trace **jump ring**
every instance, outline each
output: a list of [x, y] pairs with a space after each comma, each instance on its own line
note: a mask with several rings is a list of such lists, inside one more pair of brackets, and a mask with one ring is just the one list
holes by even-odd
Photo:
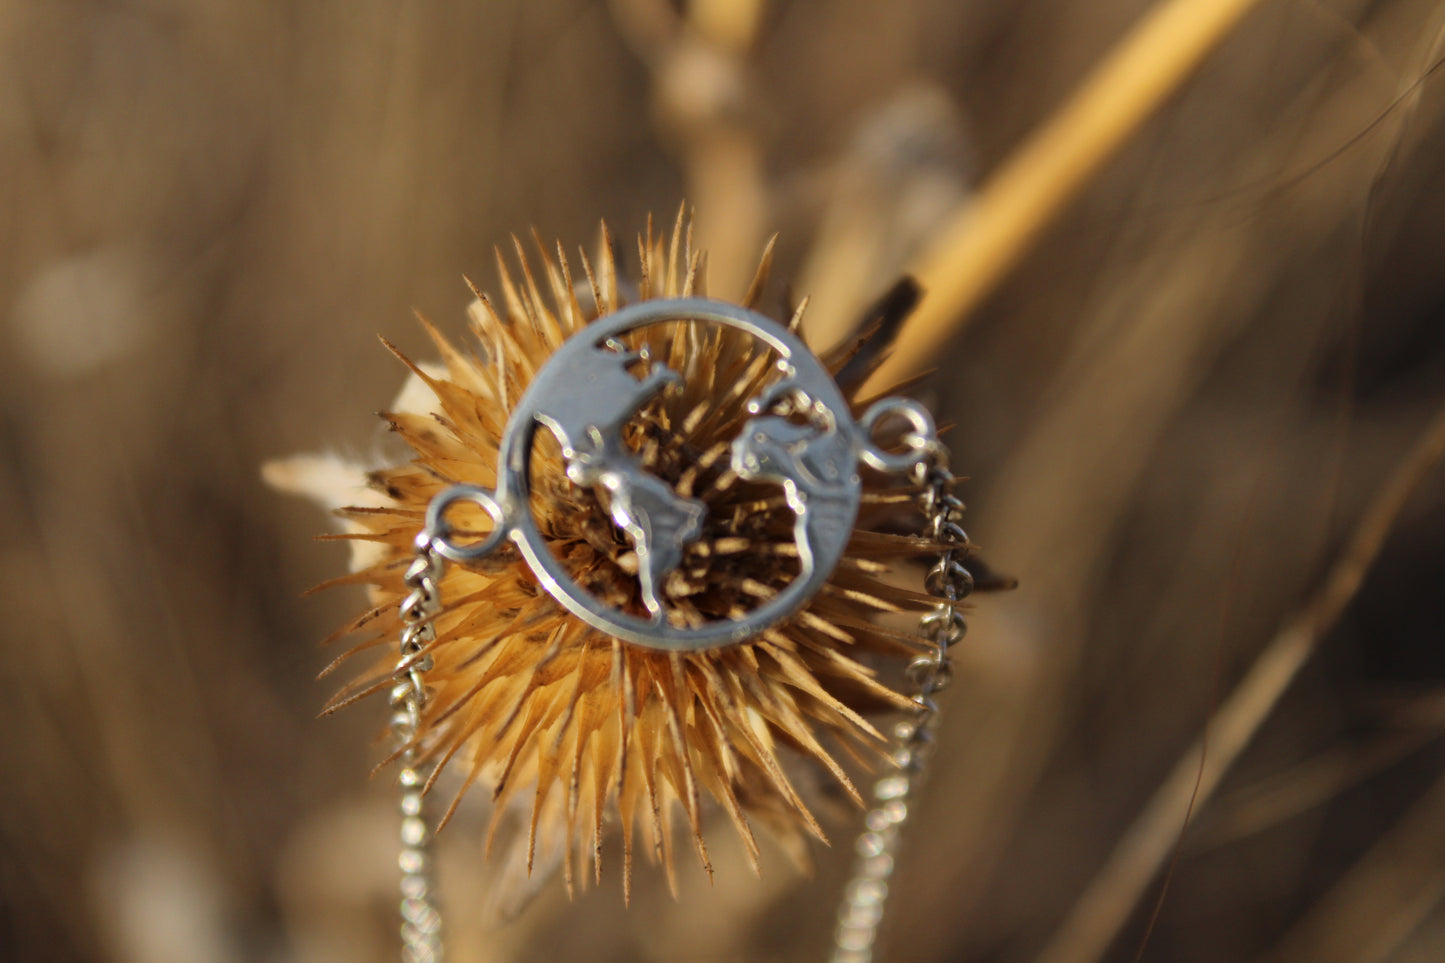
[[[432, 499], [426, 513], [425, 528], [430, 548], [440, 555], [454, 562], [464, 563], [482, 558], [494, 551], [507, 534], [508, 527], [503, 506], [497, 500], [493, 492], [478, 486], [459, 484], [450, 487]], [[486, 510], [495, 523], [493, 528], [482, 540], [469, 544], [458, 544], [450, 539], [455, 533], [446, 519], [446, 513], [455, 504], [462, 501], [470, 502]]]
[[[910, 399], [892, 397], [881, 400], [870, 407], [858, 422], [865, 439], [859, 455], [870, 467], [892, 473], [906, 472], [928, 463], [936, 457], [940, 449], [932, 416], [922, 404]], [[900, 416], [908, 422], [909, 429], [902, 437], [907, 449], [896, 453], [887, 451], [878, 446], [873, 434], [879, 423], [891, 416]]]

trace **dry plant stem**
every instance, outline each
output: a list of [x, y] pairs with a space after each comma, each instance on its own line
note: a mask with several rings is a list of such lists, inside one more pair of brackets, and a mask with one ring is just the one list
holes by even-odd
[[[972, 938], [985, 945], [1016, 929], [1019, 921], [976, 917], [1009, 839], [1054, 751], [1084, 657], [1079, 620], [1106, 586], [1096, 579], [1131, 501], [1151, 471], [1151, 453], [1209, 370], [1222, 347], [1243, 332], [1268, 298], [1270, 280], [1314, 240], [1351, 227], [1358, 187], [1379, 170], [1379, 151], [1357, 151], [1301, 183], [1291, 192], [1287, 233], [1261, 233], [1259, 221], [1222, 206], [1200, 211], [1205, 217], [1150, 233], [1150, 252], [1142, 263], [1107, 263], [1095, 299], [1083, 305], [1072, 347], [1044, 396], [1047, 403], [990, 484], [980, 543], [1007, 547], [1006, 565], [1025, 576], [1023, 592], [994, 602], [974, 615], [976, 639], [1002, 640], [987, 683], [973, 685], [965, 672], [945, 724], [932, 795], [949, 801], [947, 818], [933, 817], [942, 857], [912, 856], [945, 878], [949, 911], [977, 919]], [[1316, 91], [1299, 111], [1283, 110], [1282, 117], [1329, 117], [1330, 125], [1281, 123], [1240, 155], [1237, 170], [1255, 177], [1277, 173], [1284, 158], [1320, 156], [1379, 115], [1371, 78], [1347, 75], [1321, 102]], [[897, 921], [920, 947], [908, 960], [944, 953], [955, 937], [944, 930], [945, 899], [912, 884], [904, 873]], [[1171, 581], [1172, 605], [1185, 604], [1195, 590], [1192, 575]], [[1209, 513], [1214, 525], [1230, 525], [1236, 517], [1223, 494]], [[1296, 303], [1294, 310], [1319, 312], [1336, 296], [1323, 289], [1318, 302]], [[1228, 557], [1202, 543], [1212, 574]]]
[[616, 0], [612, 7], [620, 28], [629, 34], [651, 69], [656, 122], [678, 145], [689, 198], [697, 217], [699, 247], [708, 252], [708, 287], [729, 294], [741, 290], [752, 275], [754, 254], [764, 239], [768, 205], [763, 150], [748, 116], [748, 57], [766, 7], [766, 0], [710, 0], [688, 5], [685, 17], [679, 17], [658, 0]]
[[901, 335], [891, 359], [874, 375], [874, 386], [893, 384], [925, 367], [941, 345], [960, 328], [969, 313], [1016, 262], [1034, 238], [1117, 149], [1165, 101], [1255, 4], [1254, 0], [1161, 0], [1113, 50], [1063, 107], [1038, 130], [945, 229], [912, 270], [927, 294]]
[[1250, 741], [1318, 643], [1353, 598], [1409, 497], [1445, 453], [1445, 411], [1442, 407], [1372, 501], [1318, 593], [1277, 634], [1208, 724], [1208, 750], [1201, 767], [1202, 740], [1185, 753], [1125, 834], [1099, 874], [1095, 877], [1039, 960], [1043, 963], [1082, 963], [1098, 959], [1109, 946], [1175, 844], [1192, 801], [1196, 812], [1210, 797], [1229, 768]]
[[746, 51], [754, 42], [766, 5], [765, 0], [695, 0], [688, 5], [689, 15], [695, 26], [716, 42], [736, 52]]
[[1445, 898], [1445, 805], [1445, 779], [1440, 780], [1345, 874], [1288, 935], [1270, 958], [1285, 963], [1381, 963], [1396, 956], [1423, 922]]
[[[1237, 272], [1237, 265], [1255, 248], [1240, 226], [1228, 231], [1212, 223], [1184, 247], [1161, 243], [1161, 255], [1139, 272], [1142, 279], [1111, 285], [1108, 302], [1093, 316], [1118, 322], [1104, 356], [1075, 364], [1051, 394], [1054, 401], [997, 475], [985, 544], [1008, 545], [1008, 563], [1028, 575], [1020, 599], [1000, 599], [974, 614], [976, 638], [1001, 639], [1026, 658], [1003, 666], [1001, 675], [954, 698], [942, 735], [946, 757], [931, 782], [933, 796], [950, 800], [951, 817], [938, 829], [941, 851], [949, 852], [949, 905], [973, 907], [980, 898], [1006, 840], [1057, 739], [1083, 640], [1073, 626], [1092, 588], [1079, 574], [1096, 571], [1119, 518], [1147, 470], [1149, 452], [1235, 327], [1261, 296], [1254, 276]], [[930, 931], [939, 909], [927, 910], [905, 897], [896, 904], [904, 925]], [[1222, 290], [1215, 278], [1238, 277], [1240, 282]], [[1030, 653], [1050, 652], [1047, 662]]]
[[1191, 834], [1187, 853], [1194, 855], [1234, 844], [1284, 823], [1322, 805], [1384, 772], [1439, 738], [1442, 734], [1438, 726], [1420, 726], [1390, 737], [1362, 753], [1358, 747], [1346, 744], [1333, 747], [1241, 792], [1238, 797], [1220, 801], [1208, 830]]
[[[765, 239], [768, 203], [765, 182], [763, 149], [746, 116], [726, 116], [728, 106], [745, 107], [723, 103], [711, 116], [700, 119], [687, 134], [686, 162], [690, 197], [702, 215], [699, 219], [699, 246], [708, 251], [712, 263], [711, 278], [722, 292], [741, 291], [752, 274], [754, 253]], [[717, 51], [718, 62], [730, 75], [727, 79], [745, 99], [747, 57], [755, 41], [767, 0], [701, 0], [688, 5], [689, 25]]]
[[717, 290], [731, 294], [743, 290], [750, 269], [745, 258], [758, 248], [763, 240], [767, 204], [763, 182], [761, 149], [750, 132], [734, 127], [704, 131], [692, 137], [686, 150], [688, 188], [699, 216], [699, 243], [711, 254], [709, 280], [717, 285]]

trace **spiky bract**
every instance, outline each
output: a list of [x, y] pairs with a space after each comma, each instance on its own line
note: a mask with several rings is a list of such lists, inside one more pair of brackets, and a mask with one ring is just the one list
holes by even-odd
[[[705, 796], [728, 812], [756, 869], [759, 854], [750, 823], [764, 823], [796, 857], [805, 854], [804, 834], [825, 835], [784, 768], [788, 752], [819, 761], [855, 800], [858, 795], [834, 753], [874, 759], [885, 743], [862, 713], [909, 704], [877, 680], [871, 662], [917, 654], [916, 641], [873, 624], [877, 613], [918, 607], [925, 599], [881, 580], [888, 563], [929, 549], [921, 540], [864, 528], [909, 501], [909, 494], [869, 478], [859, 525], [844, 561], [806, 610], [754, 641], [692, 654], [669, 654], [621, 643], [569, 615], [541, 586], [511, 545], [471, 567], [451, 566], [441, 586], [444, 602], [427, 679], [434, 690], [417, 744], [436, 768], [457, 767], [464, 778], [457, 800], [474, 783], [489, 788], [496, 802], [492, 828], [519, 794], [532, 793], [527, 863], [536, 845], [563, 846], [567, 883], [600, 872], [604, 827], [615, 817], [621, 824], [625, 887], [639, 826], [673, 880], [673, 820], [682, 812], [704, 866], [711, 868], [701, 828]], [[344, 510], [358, 538], [380, 543], [382, 559], [345, 580], [369, 582], [375, 607], [348, 628], [380, 632], [352, 652], [395, 640], [402, 571], [429, 499], [455, 481], [495, 487], [498, 447], [511, 407], [554, 349], [589, 321], [632, 300], [701, 294], [702, 257], [691, 250], [690, 232], [681, 217], [670, 239], [639, 238], [640, 270], [634, 294], [625, 294], [607, 229], [596, 264], [581, 256], [586, 282], [576, 283], [560, 247], [553, 257], [538, 241], [540, 275], [517, 244], [516, 275], [499, 259], [502, 303], [478, 292], [471, 318], [480, 353], [461, 352], [427, 324], [446, 368], [443, 376], [406, 362], [436, 395], [435, 411], [384, 415], [415, 453], [413, 462], [372, 475], [386, 505]], [[745, 404], [774, 374], [767, 351], [739, 331], [677, 323], [642, 332], [654, 357], [683, 375], [684, 389], [655, 398], [629, 426], [627, 440], [649, 472], [709, 506], [708, 526], [664, 587], [670, 617], [685, 622], [730, 617], [772, 595], [797, 571], [791, 513], [777, 488], [740, 482], [728, 466], [727, 445], [745, 417]], [[637, 609], [636, 557], [594, 492], [569, 482], [553, 445], [534, 455], [532, 508], [542, 532], [577, 581], [610, 605]], [[389, 650], [373, 669], [336, 696], [337, 707], [385, 687], [395, 660]], [[743, 304], [754, 308], [767, 276], [767, 252]], [[458, 527], [489, 527], [484, 513], [455, 515]], [[825, 361], [836, 371], [849, 357], [841, 351]]]

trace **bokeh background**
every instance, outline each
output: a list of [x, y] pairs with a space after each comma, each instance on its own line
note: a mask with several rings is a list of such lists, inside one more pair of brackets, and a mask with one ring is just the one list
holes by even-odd
[[[310, 540], [331, 523], [317, 508], [264, 487], [262, 462], [307, 451], [394, 458], [376, 419], [404, 378], [375, 335], [427, 355], [413, 307], [459, 335], [469, 297], [461, 276], [492, 286], [492, 246], [531, 229], [592, 249], [602, 217], [623, 237], [691, 202], [717, 294], [738, 295], [765, 238], [779, 232], [778, 271], [794, 293], [814, 296], [807, 329], [826, 342], [910, 263], [1148, 5], [1141, 0], [898, 0], [889, 4], [635, 0], [235, 3], [214, 0], [0, 1], [0, 584], [4, 737], [0, 739], [0, 959], [23, 961], [367, 961], [394, 958], [394, 805], [387, 779], [368, 780], [385, 714], [379, 703], [316, 720], [333, 683], [313, 680], [333, 655], [315, 645], [363, 604], [359, 592], [299, 593], [345, 567], [345, 547]], [[1445, 144], [1438, 61], [1445, 8], [1419, 0], [1264, 3], [1050, 228], [985, 305], [960, 324], [919, 392], [951, 423], [956, 465], [969, 474], [970, 534], [1022, 588], [978, 603], [928, 786], [904, 853], [880, 952], [886, 961], [1094, 959], [1077, 921], [1104, 914], [1103, 959], [1132, 961], [1154, 916], [1145, 960], [1423, 961], [1445, 959], [1445, 475], [1430, 474], [1394, 518], [1377, 564], [1278, 700], [1235, 688], [1322, 587], [1363, 513], [1445, 400]], [[827, 805], [834, 842], [804, 879], [769, 851], [761, 882], [748, 873], [727, 831], [712, 833], [717, 883], [685, 864], [679, 902], [646, 870], [625, 913], [616, 874], [570, 904], [554, 880], [516, 921], [494, 929], [475, 912], [487, 883], [476, 820], [462, 819], [443, 835], [443, 880], [455, 960], [818, 960], [825, 954], [857, 815]], [[1247, 743], [1184, 831], [1183, 795], [1159, 810], [1172, 873], [1145, 871], [1140, 892], [1099, 875], [1170, 771], [1194, 772], [1204, 723], [1232, 698], [1254, 699]]]

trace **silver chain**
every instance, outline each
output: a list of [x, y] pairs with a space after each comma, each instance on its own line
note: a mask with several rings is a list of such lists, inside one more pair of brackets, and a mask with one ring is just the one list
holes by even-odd
[[433, 667], [432, 656], [422, 654], [426, 646], [435, 639], [434, 619], [442, 607], [439, 586], [445, 562], [435, 551], [433, 533], [424, 530], [416, 539], [414, 557], [403, 578], [410, 591], [399, 607], [403, 627], [400, 643], [400, 658], [394, 674], [390, 698], [392, 735], [402, 750], [398, 758], [401, 765], [399, 776], [401, 820], [399, 866], [402, 875], [400, 908], [403, 963], [439, 963], [442, 959], [441, 916], [434, 900], [430, 846], [433, 829], [424, 812], [425, 775], [417, 769], [418, 749], [416, 743], [422, 712], [431, 694], [425, 684], [425, 673]]
[[[894, 868], [901, 828], [908, 818], [911, 798], [919, 783], [938, 721], [937, 693], [946, 687], [953, 676], [949, 649], [963, 638], [966, 629], [959, 603], [971, 593], [974, 580], [964, 564], [968, 538], [958, 521], [964, 506], [952, 493], [954, 481], [939, 450], [931, 462], [920, 466], [922, 489], [918, 502], [927, 520], [927, 535], [946, 547], [925, 578], [925, 590], [940, 601], [920, 619], [920, 633], [932, 646], [909, 664], [906, 674], [915, 687], [912, 711], [895, 725], [892, 770], [872, 786], [872, 805], [855, 845], [855, 863], [840, 906], [831, 963], [871, 963]], [[429, 528], [416, 536], [415, 555], [403, 578], [410, 591], [399, 606], [403, 628], [391, 695], [393, 737], [401, 747], [399, 783], [401, 790], [401, 926], [403, 963], [442, 963], [441, 916], [434, 900], [430, 847], [432, 828], [424, 813], [424, 775], [417, 768], [418, 747], [415, 742], [429, 693], [424, 676], [434, 665], [424, 648], [435, 639], [434, 619], [441, 608], [439, 584], [446, 564], [435, 548], [441, 539]]]
[[925, 578], [925, 590], [940, 601], [920, 619], [920, 634], [932, 647], [909, 664], [906, 676], [915, 687], [912, 712], [894, 726], [895, 747], [891, 759], [892, 770], [872, 785], [872, 807], [865, 816], [865, 830], [856, 838], [854, 866], [840, 905], [830, 963], [870, 963], [873, 959], [902, 828], [909, 815], [910, 799], [918, 786], [938, 722], [938, 707], [933, 696], [946, 687], [953, 675], [949, 649], [963, 638], [966, 629], [960, 603], [973, 590], [973, 578], [963, 563], [967, 550], [967, 536], [959, 522], [964, 504], [952, 494], [954, 479], [938, 452], [933, 463], [923, 468], [919, 505], [927, 520], [927, 534], [946, 547]]

